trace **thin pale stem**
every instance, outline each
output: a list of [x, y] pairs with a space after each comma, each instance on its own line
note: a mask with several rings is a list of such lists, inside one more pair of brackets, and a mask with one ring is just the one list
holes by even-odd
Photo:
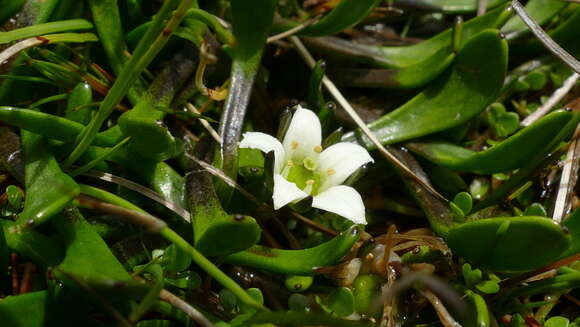
[[580, 125], [578, 125], [575, 132], [575, 136], [568, 149], [566, 157], [566, 163], [562, 170], [560, 182], [557, 193], [554, 211], [552, 217], [555, 222], [560, 223], [571, 207], [571, 196], [577, 181], [578, 170], [580, 165], [580, 160], [575, 160], [580, 154], [580, 142], [578, 138], [580, 134]]
[[487, 9], [488, 0], [478, 0], [477, 15], [477, 16], [481, 16], [485, 14]]
[[267, 43], [272, 43], [283, 39], [291, 36], [299, 32], [305, 28], [319, 21], [319, 17], [315, 17], [315, 18], [309, 20], [288, 30], [278, 34], [272, 36], [267, 38]]
[[435, 310], [443, 326], [448, 327], [454, 327], [461, 325], [450, 315], [448, 311], [442, 303], [441, 301], [435, 294], [428, 290], [420, 291], [424, 297], [429, 301]]
[[74, 43], [93, 42], [98, 40], [94, 34], [88, 33], [64, 33], [60, 34], [56, 34], [32, 37], [21, 41], [9, 47], [0, 53], [0, 65], [8, 59], [26, 49], [37, 46], [56, 43], [62, 43], [69, 42]]
[[[214, 140], [220, 145], [222, 141], [220, 136], [214, 128], [205, 119], [201, 118], [199, 118], [199, 120], [202, 125], [207, 131]], [[190, 103], [186, 103], [186, 108], [190, 111], [195, 114], [201, 115], [201, 113], [194, 105]]]
[[13, 56], [26, 49], [41, 45], [46, 43], [47, 40], [36, 37], [23, 40], [9, 47], [0, 53], [0, 64], [1, 64]]
[[[327, 90], [344, 109], [362, 131], [371, 141], [377, 148], [382, 155], [390, 162], [397, 167], [407, 175], [420, 184], [432, 194], [445, 202], [449, 202], [446, 198], [435, 190], [431, 185], [415, 174], [401, 162], [390, 152], [383, 146], [371, 130], [367, 126], [331, 80], [328, 77], [324, 76], [322, 81]], [[291, 36], [290, 39], [299, 53], [310, 68], [312, 68], [316, 65], [316, 61], [302, 43], [299, 38], [295, 36]]]
[[194, 321], [198, 324], [203, 327], [215, 327], [205, 316], [195, 308], [179, 297], [164, 288], [159, 295], [159, 299], [167, 303], [180, 310], [186, 314]]
[[580, 62], [577, 60], [565, 50], [556, 43], [525, 10], [523, 6], [516, 0], [513, 0], [511, 4], [516, 13], [529, 28], [532, 32], [545, 47], [556, 56], [560, 59], [573, 70], [580, 75]]
[[538, 109], [524, 119], [520, 124], [525, 127], [530, 125], [551, 111], [570, 91], [576, 84], [580, 76], [578, 73], [572, 73], [564, 82], [562, 86], [555, 91], [545, 103], [541, 105]]
[[108, 173], [93, 170], [80, 174], [82, 175], [100, 179], [107, 182], [114, 183], [131, 190], [139, 193], [161, 204], [181, 217], [189, 223], [191, 220], [191, 214], [185, 209], [178, 204], [161, 196], [157, 193], [146, 187], [121, 177]]

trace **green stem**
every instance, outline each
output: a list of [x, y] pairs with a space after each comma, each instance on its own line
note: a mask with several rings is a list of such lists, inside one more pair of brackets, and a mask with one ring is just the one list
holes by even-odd
[[222, 285], [234, 293], [238, 299], [248, 305], [260, 310], [267, 310], [262, 305], [255, 301], [252, 297], [247, 294], [245, 290], [210, 261], [194, 248], [178, 234], [168, 227], [165, 227], [159, 231], [159, 234], [176, 245], [180, 249], [190, 254], [194, 262], [215, 279]]
[[192, 19], [197, 20], [202, 22], [212, 29], [215, 33], [218, 38], [221, 42], [230, 46], [233, 46], [235, 40], [232, 33], [221, 24], [217, 17], [201, 9], [191, 9], [187, 12], [186, 19]]
[[108, 148], [104, 153], [95, 159], [84, 165], [74, 170], [73, 172], [69, 173], [70, 176], [75, 177], [88, 171], [112, 155], [130, 140], [130, 137], [127, 137], [120, 142], [112, 148]]
[[[145, 35], [140, 41], [132, 57], [125, 65], [120, 75], [101, 104], [97, 113], [91, 122], [83, 132], [76, 146], [70, 155], [63, 163], [63, 167], [68, 167], [76, 161], [86, 150], [102, 125], [109, 116], [115, 107], [122, 99], [126, 94], [134, 82], [165, 45], [174, 30], [182, 20], [186, 12], [191, 6], [193, 0], [182, 0], [178, 7], [167, 24], [163, 29], [163, 22], [170, 12], [174, 7], [176, 0], [166, 0], [159, 13], [155, 17], [152, 24]], [[155, 40], [151, 43], [152, 39], [156, 35]], [[159, 29], [161, 32], [156, 33]]]
[[92, 29], [93, 25], [89, 22], [83, 19], [72, 19], [63, 21], [53, 22], [24, 27], [6, 32], [0, 32], [0, 44], [8, 43], [16, 40], [43, 35], [55, 33], [59, 33], [77, 30], [83, 30]]
[[47, 103], [59, 101], [67, 99], [68, 95], [69, 94], [65, 93], [63, 94], [59, 94], [47, 97], [39, 100], [30, 105], [30, 108], [36, 108], [42, 105]]
[[149, 214], [123, 199], [106, 191], [97, 189], [86, 185], [81, 185], [81, 192], [102, 201], [91, 200], [90, 198], [77, 198], [79, 205], [87, 208], [107, 210], [111, 213], [121, 216], [129, 218], [128, 221], [144, 226], [152, 232], [156, 232], [182, 250], [186, 252], [192, 257], [193, 261], [217, 281], [237, 296], [239, 300], [248, 305], [260, 310], [268, 310], [245, 292], [245, 290], [210, 261], [162, 221]]

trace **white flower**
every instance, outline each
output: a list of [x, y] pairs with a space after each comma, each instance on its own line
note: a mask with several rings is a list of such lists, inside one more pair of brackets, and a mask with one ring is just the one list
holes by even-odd
[[257, 149], [267, 153], [274, 150], [274, 178], [273, 203], [276, 210], [290, 203], [294, 203], [309, 196], [313, 196], [312, 207], [318, 208], [335, 213], [352, 221], [357, 224], [366, 224], [364, 204], [360, 195], [354, 188], [341, 184], [360, 167], [374, 161], [366, 149], [356, 144], [343, 142], [335, 144], [323, 150], [321, 146], [321, 125], [317, 116], [311, 111], [299, 106], [293, 116], [282, 143], [270, 135], [258, 132], [248, 132], [244, 134], [239, 147]]

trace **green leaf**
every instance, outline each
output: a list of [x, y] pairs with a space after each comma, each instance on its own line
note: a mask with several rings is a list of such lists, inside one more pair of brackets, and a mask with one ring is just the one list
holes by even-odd
[[493, 129], [496, 135], [500, 137], [505, 137], [513, 133], [519, 128], [520, 124], [519, 117], [517, 113], [510, 112], [506, 112], [505, 107], [500, 103], [493, 103], [487, 112], [487, 120], [490, 125]]
[[353, 288], [355, 303], [355, 308], [357, 313], [372, 316], [376, 316], [379, 307], [375, 306], [375, 302], [378, 298], [380, 294], [380, 289], [383, 283], [382, 278], [374, 274], [360, 274], [355, 280], [353, 284]]
[[323, 304], [325, 309], [329, 311], [329, 313], [333, 313], [340, 317], [345, 317], [351, 315], [354, 311], [354, 306], [355, 306], [353, 293], [347, 288], [343, 287], [339, 287], [332, 292], [327, 299], [323, 300], [321, 304]]
[[0, 272], [1, 276], [5, 276], [8, 274], [9, 262], [9, 254], [10, 256], [9, 250], [6, 239], [4, 233], [4, 229], [0, 227]]
[[463, 276], [466, 283], [469, 287], [472, 287], [482, 281], [482, 271], [479, 269], [472, 269], [470, 264], [466, 263], [462, 267]]
[[102, 239], [85, 220], [76, 207], [65, 210], [64, 214], [57, 217], [54, 222], [66, 249], [65, 257], [55, 270], [55, 276], [69, 286], [77, 288], [84, 289], [80, 282], [88, 285], [95, 290], [119, 295], [123, 294], [140, 296], [148, 290], [146, 285], [133, 280]]
[[219, 293], [219, 299], [220, 303], [224, 309], [224, 311], [230, 313], [234, 311], [237, 305], [237, 299], [235, 295], [229, 290], [224, 288]]
[[78, 30], [83, 30], [92, 29], [93, 25], [89, 21], [82, 19], [70, 19], [72, 20], [59, 21], [33, 25], [5, 32], [0, 32], [0, 45], [21, 39], [50, 34]]
[[[501, 38], [497, 30], [486, 30], [470, 39], [461, 50], [452, 66], [427, 88], [405, 104], [368, 125], [382, 144], [391, 144], [442, 131], [460, 125], [484, 110], [489, 104], [495, 100], [501, 88], [507, 69], [507, 42]], [[357, 139], [369, 148], [373, 148], [372, 143], [357, 130], [356, 134], [352, 133], [346, 134], [343, 140], [352, 142]], [[494, 59], [483, 62], [478, 59], [482, 56]]]
[[273, 0], [257, 0], [249, 2], [244, 0], [231, 0], [231, 6], [233, 33], [236, 40], [233, 49], [234, 56], [240, 60], [244, 61], [261, 54], [263, 48], [273, 19], [273, 14], [275, 10], [277, 1]]
[[357, 227], [353, 226], [339, 235], [332, 239], [315, 247], [301, 250], [286, 250], [271, 248], [259, 245], [255, 245], [247, 250], [230, 255], [224, 258], [224, 261], [228, 263], [248, 266], [291, 275], [312, 275], [316, 273], [316, 268], [332, 266], [339, 262], [351, 249], [353, 245], [359, 238], [360, 233]]
[[292, 292], [303, 292], [309, 289], [313, 282], [313, 277], [311, 276], [299, 276], [295, 275], [293, 276], [287, 276], [284, 283], [287, 289]]
[[181, 272], [187, 269], [191, 264], [192, 260], [190, 255], [184, 251], [178, 248], [173, 244], [165, 249], [162, 262], [161, 263], [166, 271], [176, 273]]
[[304, 295], [296, 293], [293, 293], [288, 299], [288, 306], [290, 310], [295, 311], [302, 312], [307, 311], [307, 305], [308, 298]]
[[278, 311], [280, 312], [260, 312], [255, 315], [248, 321], [253, 324], [271, 323], [277, 325], [295, 325], [318, 326], [350, 327], [367, 327], [374, 326], [374, 324], [362, 321], [351, 321], [326, 314], [311, 312]]
[[466, 295], [469, 299], [473, 306], [475, 310], [474, 311], [475, 315], [474, 316], [475, 320], [473, 326], [484, 327], [490, 326], [490, 313], [487, 304], [483, 298], [483, 297], [478, 294], [468, 290], [466, 291]]
[[341, 0], [333, 10], [319, 21], [305, 28], [299, 32], [299, 35], [308, 36], [321, 36], [335, 34], [344, 30], [352, 27], [362, 20], [367, 17], [374, 8], [381, 3], [381, 0]]
[[209, 256], [220, 256], [227, 255], [247, 249], [254, 245], [259, 241], [261, 234], [261, 229], [256, 220], [252, 217], [239, 214], [231, 215], [225, 212], [222, 207], [214, 188], [211, 176], [206, 172], [195, 172], [188, 175], [186, 179], [189, 203], [191, 210], [192, 223], [194, 235], [195, 247], [203, 254]]
[[92, 306], [76, 293], [71, 292], [68, 290], [49, 289], [15, 296], [10, 296], [3, 298], [0, 302], [0, 320], [4, 326], [33, 327], [53, 327], [80, 324], [89, 312]]
[[[404, 6], [404, 8], [409, 8], [427, 10], [434, 12], [442, 12], [446, 14], [460, 14], [473, 12], [477, 10], [477, 4], [469, 0], [402, 0], [398, 0], [396, 5]], [[492, 8], [502, 4], [506, 0], [491, 0], [486, 3], [486, 8]]]
[[200, 276], [196, 272], [188, 270], [180, 273], [174, 278], [166, 278], [165, 281], [166, 283], [174, 286], [188, 291], [199, 288], [202, 282]]
[[479, 291], [486, 294], [494, 294], [500, 291], [500, 287], [497, 281], [489, 280], [485, 280], [480, 282], [475, 285], [475, 288]]
[[570, 234], [571, 238], [571, 244], [568, 250], [564, 253], [563, 253], [561, 257], [564, 258], [575, 254], [580, 253], [580, 209], [576, 209], [571, 213], [564, 219], [562, 224], [566, 227]]
[[44, 139], [40, 136], [22, 130], [22, 140], [25, 163], [25, 175], [26, 197], [23, 211], [18, 218], [17, 221], [21, 228], [35, 226], [46, 221], [59, 212], [73, 200], [80, 192], [80, 188], [70, 176], [61, 171], [60, 166], [50, 152]]
[[539, 203], [535, 202], [528, 206], [524, 211], [523, 215], [526, 216], [541, 216], [545, 217], [547, 216], [547, 212], [543, 205]]
[[546, 327], [568, 327], [570, 323], [569, 319], [568, 319], [564, 317], [556, 316], [557, 317], [552, 317], [547, 320], [544, 325]]
[[527, 325], [523, 317], [518, 313], [514, 315], [513, 315], [509, 326], [512, 327], [523, 327], [527, 326]]
[[518, 271], [535, 269], [555, 261], [570, 245], [570, 237], [563, 231], [561, 227], [548, 218], [540, 217], [503, 217], [484, 219], [470, 222], [451, 228], [446, 238], [447, 243], [454, 253], [463, 257], [480, 267], [501, 271]]
[[460, 192], [454, 197], [453, 202], [464, 214], [464, 215], [468, 215], [471, 211], [473, 202], [470, 194], [466, 192]]
[[465, 219], [465, 213], [461, 210], [462, 209], [453, 202], [449, 202], [449, 207], [451, 211], [453, 218], [454, 221], [459, 223], [464, 221]]
[[[256, 303], [263, 305], [264, 301], [264, 298], [262, 292], [259, 288], [248, 288], [246, 291], [248, 295], [256, 301]], [[240, 311], [242, 314], [247, 313], [254, 313], [258, 310], [256, 308], [245, 303], [240, 303], [239, 305]]]
[[[531, 0], [526, 3], [525, 8], [527, 13], [540, 25], [547, 23], [568, 5], [558, 0]], [[529, 30], [526, 24], [518, 17], [513, 16], [502, 28], [502, 31], [509, 33], [529, 33]]]
[[[223, 170], [229, 177], [235, 178], [238, 168], [237, 153], [238, 145], [241, 135], [244, 120], [249, 102], [253, 84], [260, 65], [263, 48], [272, 23], [277, 1], [273, 0], [258, 0], [254, 1], [238, 0], [232, 0], [231, 5], [233, 32], [236, 40], [232, 50], [233, 60], [230, 75], [231, 82], [228, 93], [222, 112], [219, 129], [222, 140], [220, 152], [217, 156], [217, 166]], [[220, 180], [216, 186], [216, 191], [225, 204], [229, 203], [233, 189]]]
[[[503, 172], [523, 167], [533, 160], [540, 160], [551, 151], [559, 141], [566, 137], [566, 133], [561, 133], [568, 124], [574, 124], [580, 116], [563, 110], [559, 110], [549, 114], [531, 125], [488, 149], [478, 152], [472, 151], [445, 141], [435, 140], [431, 141], [407, 143], [408, 148], [415, 153], [438, 165], [456, 170], [483, 173], [494, 173]], [[550, 142], [546, 142], [549, 138]]]

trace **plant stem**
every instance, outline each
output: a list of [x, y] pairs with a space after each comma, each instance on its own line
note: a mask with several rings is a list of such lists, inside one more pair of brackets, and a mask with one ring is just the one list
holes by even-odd
[[223, 286], [229, 289], [240, 300], [246, 304], [260, 310], [264, 310], [267, 308], [264, 307], [247, 294], [245, 290], [210, 261], [206, 258], [179, 235], [174, 231], [168, 227], [165, 227], [159, 231], [159, 234], [176, 245], [180, 249], [190, 254], [194, 262], [215, 279]]
[[166, 0], [150, 26], [146, 33], [140, 41], [132, 57], [125, 65], [119, 77], [101, 104], [96, 115], [80, 136], [79, 140], [69, 157], [61, 165], [66, 168], [71, 165], [86, 151], [102, 125], [109, 116], [115, 107], [127, 93], [133, 83], [156, 56], [166, 44], [175, 29], [183, 19], [186, 12], [191, 6], [193, 0], [182, 0], [165, 26], [162, 24], [175, 6], [176, 0]]
[[260, 310], [268, 310], [245, 292], [245, 290], [210, 261], [173, 230], [163, 221], [145, 212], [134, 210], [134, 207], [128, 208], [122, 206], [104, 202], [93, 198], [81, 195], [77, 199], [78, 204], [82, 207], [98, 210], [120, 216], [125, 218], [132, 223], [140, 225], [144, 227], [151, 232], [157, 233], [191, 256], [194, 262], [222, 285], [228, 289], [237, 296], [239, 300], [248, 305]]

